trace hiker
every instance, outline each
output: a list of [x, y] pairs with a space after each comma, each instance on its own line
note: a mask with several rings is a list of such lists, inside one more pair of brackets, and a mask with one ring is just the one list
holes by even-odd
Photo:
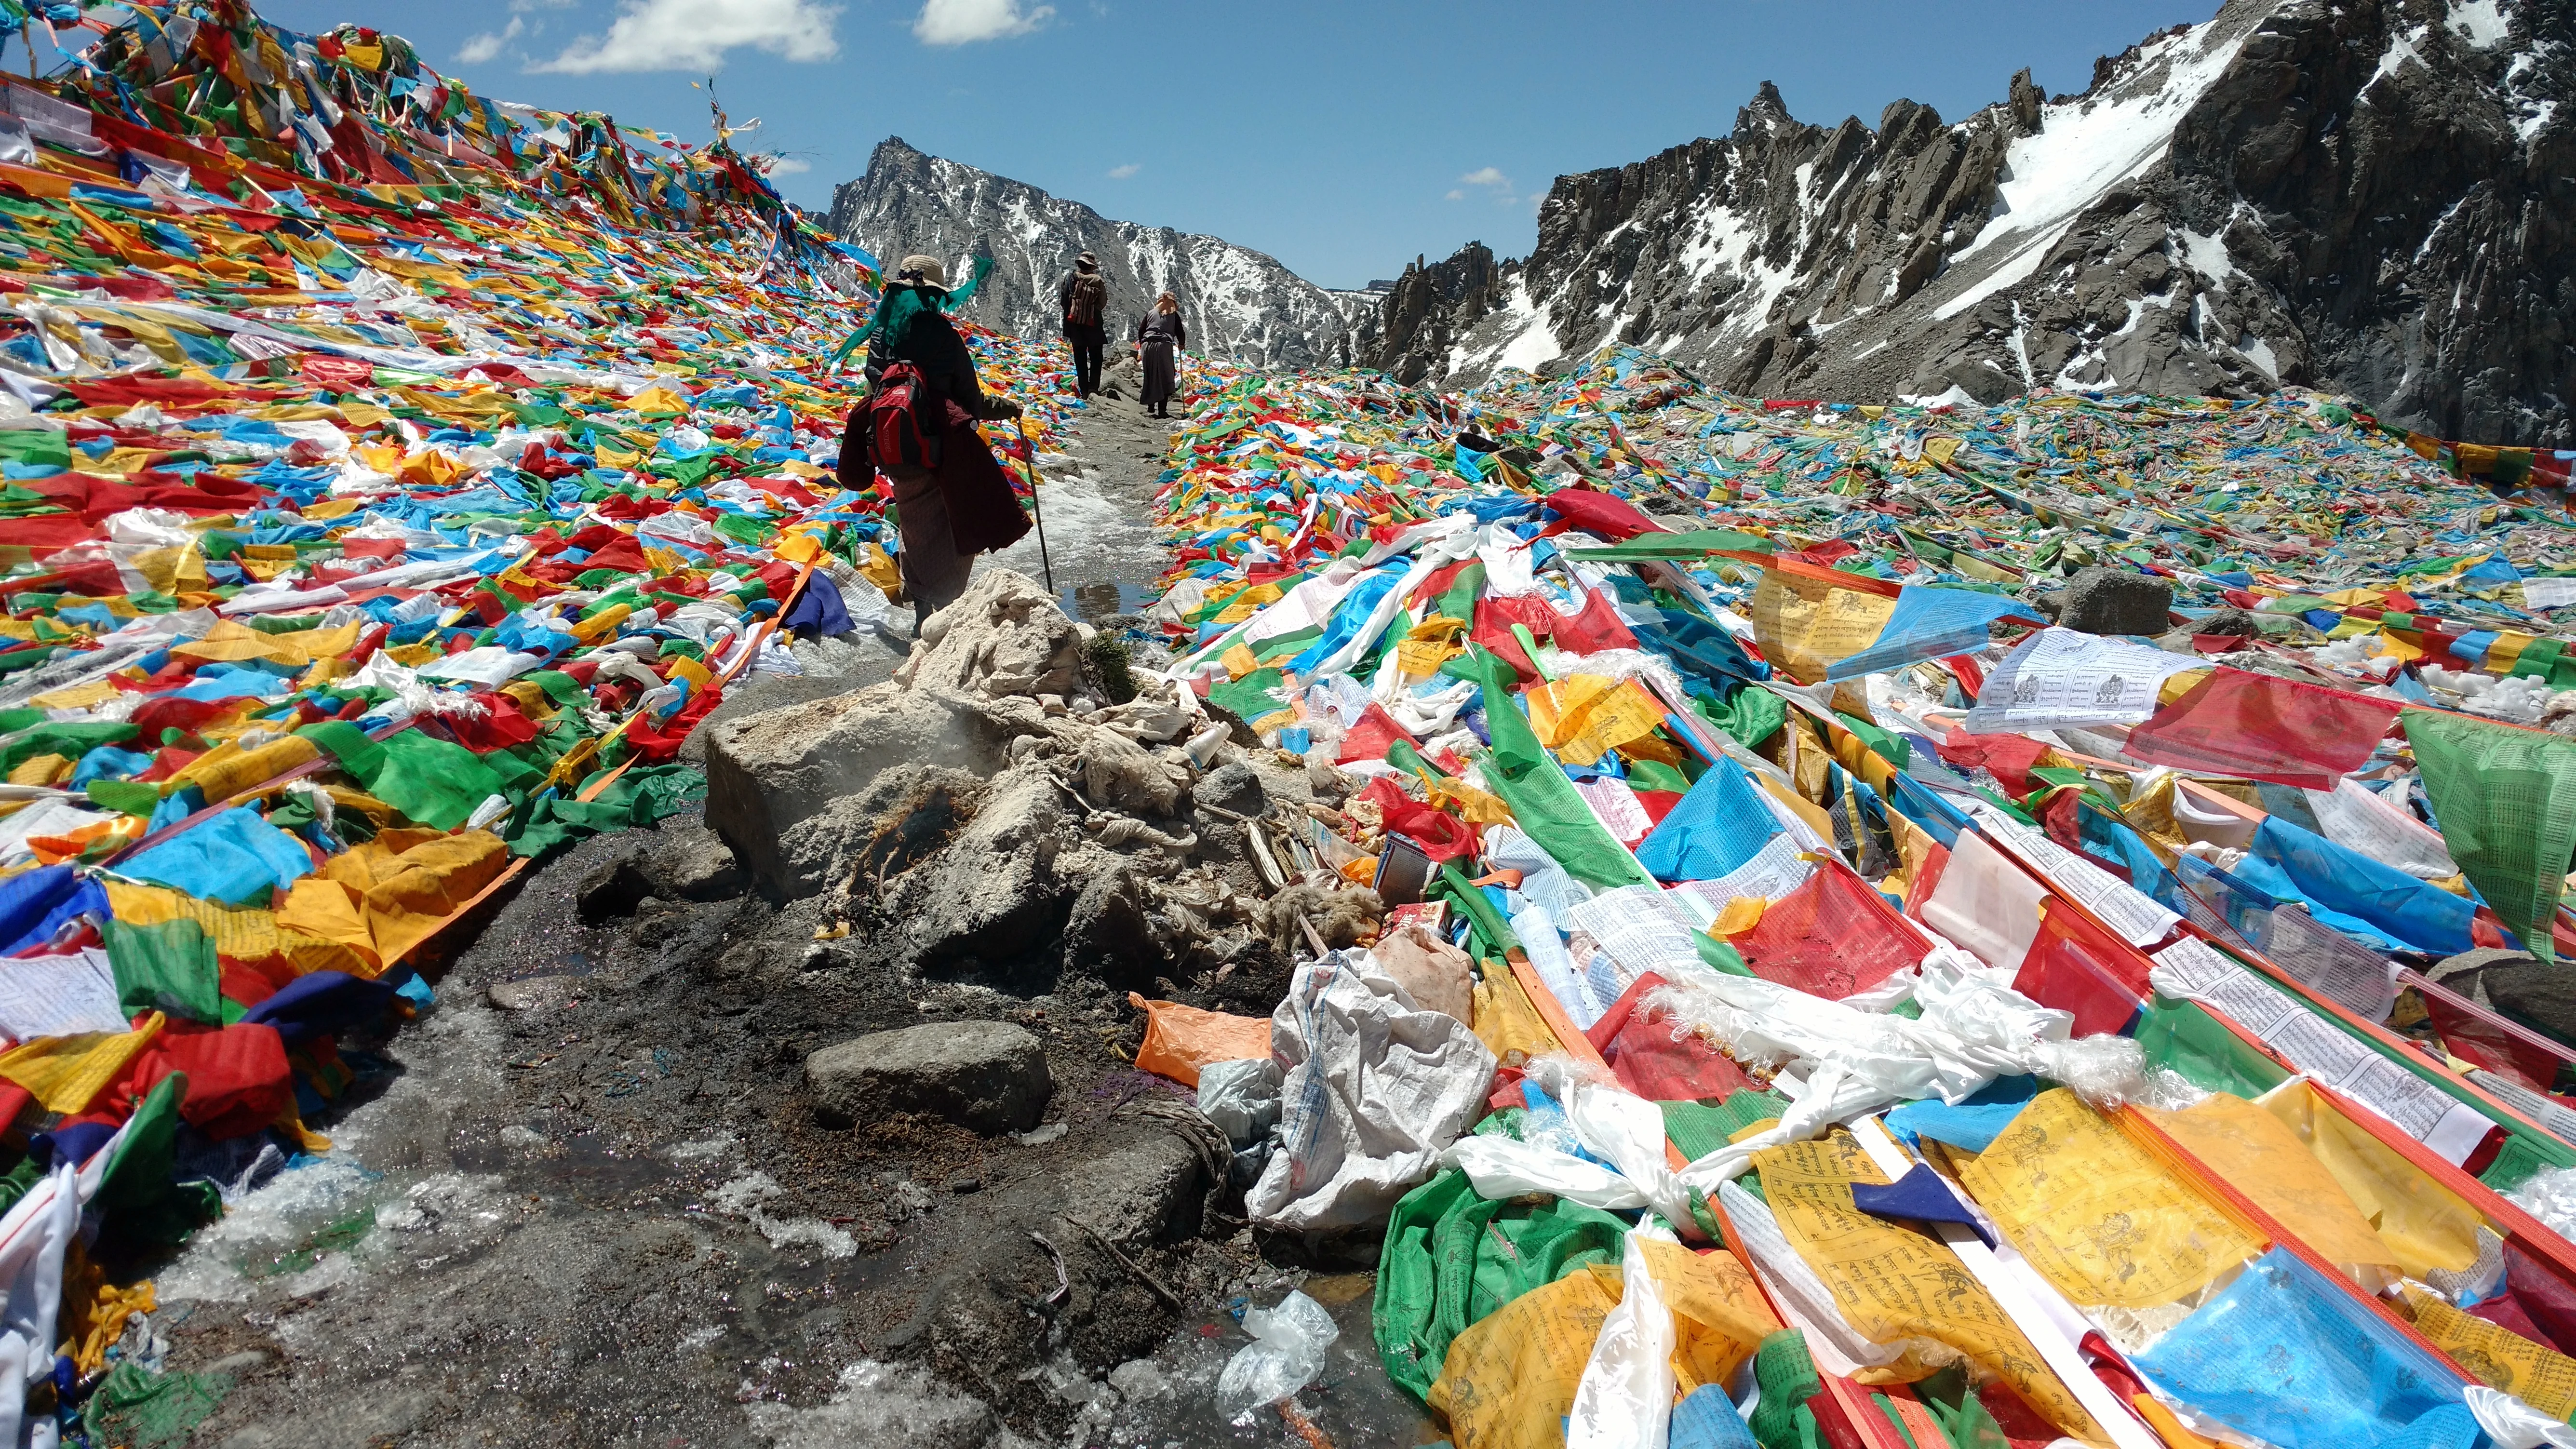
[[981, 392], [973, 356], [941, 308], [948, 298], [944, 269], [934, 257], [906, 256], [884, 289], [868, 340], [868, 395], [852, 410], [843, 440], [839, 475], [843, 488], [865, 489], [880, 470], [890, 481], [899, 528], [901, 585], [914, 604], [916, 637], [927, 617], [963, 594], [974, 553], [1007, 547], [1031, 527], [1002, 468], [973, 426], [977, 420], [1017, 419], [1023, 408], [1008, 397]]
[[1086, 250], [1078, 255], [1074, 271], [1066, 275], [1059, 286], [1059, 302], [1064, 333], [1073, 350], [1079, 395], [1087, 398], [1100, 390], [1106, 336], [1105, 321], [1108, 311], [1107, 283], [1099, 272], [1096, 254]]
[[1176, 356], [1186, 345], [1186, 333], [1175, 294], [1167, 289], [1158, 296], [1154, 304], [1137, 325], [1135, 342], [1141, 361], [1143, 379], [1141, 399], [1150, 416], [1169, 418], [1168, 404], [1176, 388]]

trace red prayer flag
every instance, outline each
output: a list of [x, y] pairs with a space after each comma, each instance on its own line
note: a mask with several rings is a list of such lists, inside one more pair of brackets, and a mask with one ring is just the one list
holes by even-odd
[[2400, 705], [2304, 682], [2222, 667], [2130, 734], [2125, 751], [2138, 761], [2311, 789], [2331, 789], [2338, 778], [2365, 764], [2399, 712]]

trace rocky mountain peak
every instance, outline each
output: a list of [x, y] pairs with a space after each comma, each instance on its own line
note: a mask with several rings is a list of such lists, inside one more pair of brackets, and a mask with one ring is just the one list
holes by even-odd
[[1690, 142], [1626, 166], [1558, 178], [1544, 204], [1532, 256], [1495, 267], [1469, 253], [1421, 269], [1456, 295], [1446, 309], [1386, 302], [1370, 360], [1400, 374], [1458, 383], [1623, 341], [1669, 353], [1723, 387], [1773, 396], [1998, 398], [2037, 387], [2249, 396], [2292, 382], [2355, 392], [2390, 420], [2455, 437], [2568, 445], [2576, 430], [2576, 23], [2576, 9], [2539, 0], [2229, 0], [2209, 22], [2162, 31], [2100, 62], [2082, 95], [2044, 98], [2025, 69], [1998, 101], [1953, 124], [1910, 100], [1831, 128], [1799, 123], [1767, 82], [1740, 111], [1731, 136]]
[[1105, 218], [1092, 208], [1034, 186], [923, 152], [891, 135], [873, 149], [866, 174], [836, 188], [828, 225], [837, 234], [888, 261], [911, 252], [939, 256], [962, 276], [964, 260], [990, 256], [995, 271], [963, 315], [996, 328], [1032, 337], [1053, 336], [1061, 327], [1055, 290], [1081, 251], [1095, 252], [1110, 284], [1110, 331], [1122, 336], [1160, 291], [1178, 295], [1194, 349], [1265, 365], [1301, 366], [1347, 362], [1374, 340], [1376, 296], [1333, 292], [1301, 279], [1268, 255], [1209, 236]]

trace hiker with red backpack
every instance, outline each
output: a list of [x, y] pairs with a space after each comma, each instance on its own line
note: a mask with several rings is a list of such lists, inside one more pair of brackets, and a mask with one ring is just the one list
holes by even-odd
[[976, 421], [1018, 418], [1023, 408], [1010, 398], [981, 392], [973, 355], [942, 310], [948, 296], [944, 269], [934, 257], [906, 256], [886, 285], [868, 334], [868, 394], [849, 414], [838, 474], [843, 488], [865, 490], [881, 471], [891, 484], [901, 546], [898, 562], [904, 591], [914, 603], [916, 632], [929, 615], [964, 593], [974, 553], [1007, 547], [1031, 527], [1005, 472], [974, 427]]
[[1100, 391], [1106, 336], [1105, 320], [1108, 313], [1107, 280], [1100, 274], [1095, 254], [1087, 250], [1079, 254], [1073, 271], [1067, 274], [1058, 287], [1064, 334], [1073, 350], [1079, 395], [1087, 398]]

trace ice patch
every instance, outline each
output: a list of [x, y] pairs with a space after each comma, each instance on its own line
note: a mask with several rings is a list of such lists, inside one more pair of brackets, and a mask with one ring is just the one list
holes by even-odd
[[2498, 0], [2455, 0], [2448, 12], [2448, 28], [2464, 37], [2470, 45], [2481, 50], [2491, 49], [2509, 36], [2509, 25]]
[[2393, 36], [2371, 77], [2361, 88], [2360, 94], [2366, 99], [2367, 92], [2381, 80], [2395, 75], [2409, 60], [2420, 66], [2427, 65], [2415, 46], [2429, 35], [2429, 26], [2418, 25], [2410, 30]]
[[739, 1140], [731, 1131], [721, 1131], [707, 1138], [673, 1144], [664, 1150], [664, 1155], [676, 1162], [701, 1161], [734, 1153], [739, 1147]]
[[1976, 305], [1994, 294], [2029, 279], [2065, 232], [2062, 225], [2058, 230], [2033, 240], [2018, 253], [2005, 261], [1986, 277], [1955, 297], [1934, 308], [1934, 317], [1939, 320], [1946, 320]]
[[2234, 57], [2242, 38], [2219, 40], [2215, 20], [2144, 48], [2138, 77], [2162, 64], [2168, 68], [2162, 85], [2114, 87], [2110, 95], [2045, 107], [2041, 131], [2015, 140], [2008, 149], [1995, 219], [1959, 256], [1972, 256], [1996, 242], [2059, 229], [2116, 182], [2146, 168], [2165, 154], [2174, 128]]
[[752, 1429], [778, 1449], [838, 1449], [858, 1445], [903, 1445], [908, 1449], [1023, 1449], [1027, 1442], [997, 1425], [990, 1410], [980, 1402], [955, 1393], [918, 1368], [865, 1361], [844, 1368], [835, 1391], [826, 1402], [802, 1410], [764, 1401], [745, 1406]]
[[2235, 274], [2231, 256], [2222, 238], [2215, 235], [2205, 236], [2187, 229], [2180, 231], [2186, 264], [2219, 291], [2226, 291], [2225, 282]]
[[1532, 300], [1525, 279], [1516, 279], [1509, 302], [1509, 309], [1516, 320], [1517, 328], [1512, 339], [1502, 348], [1497, 366], [1531, 370], [1560, 356], [1562, 351], [1545, 314]]
[[856, 1240], [843, 1229], [815, 1218], [774, 1218], [764, 1209], [767, 1202], [783, 1194], [784, 1188], [767, 1173], [757, 1171], [717, 1187], [709, 1196], [709, 1205], [720, 1214], [748, 1220], [773, 1248], [806, 1247], [832, 1258], [849, 1258], [856, 1255]]
[[2277, 383], [2280, 375], [2274, 351], [2264, 340], [2249, 333], [2240, 337], [2236, 349], [2262, 370], [2265, 375]]
[[1939, 408], [1951, 406], [1977, 406], [1977, 400], [1962, 387], [1955, 383], [1942, 393], [1930, 395], [1900, 394], [1895, 401], [1905, 405], [1927, 408]]

